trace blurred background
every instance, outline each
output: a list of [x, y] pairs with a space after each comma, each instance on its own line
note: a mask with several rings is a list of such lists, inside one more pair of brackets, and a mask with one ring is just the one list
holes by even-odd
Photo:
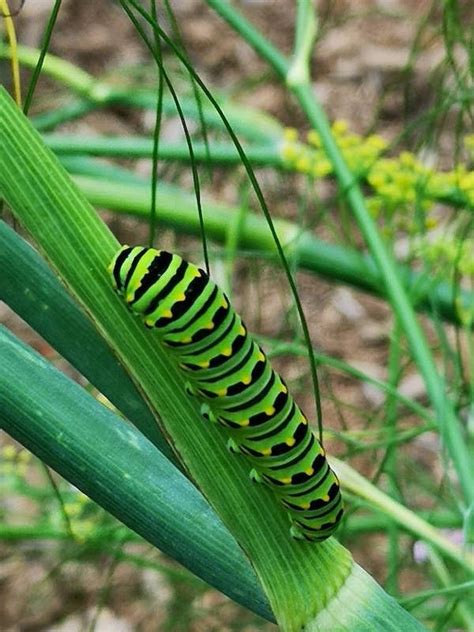
[[[367, 158], [375, 164], [381, 151], [395, 163], [378, 162], [364, 184], [375, 219], [399, 260], [425, 275], [429, 282], [457, 280], [461, 288], [472, 289], [472, 214], [474, 182], [460, 180], [472, 173], [473, 34], [474, 8], [470, 2], [433, 2], [426, 0], [323, 0], [318, 3], [318, 39], [312, 63], [315, 90], [354, 169]], [[210, 588], [129, 531], [10, 440], [2, 438], [2, 497], [0, 520], [0, 628], [6, 632], [61, 631], [245, 631], [277, 629]], [[391, 435], [387, 434], [387, 395], [369, 379], [386, 380], [395, 328], [393, 314], [384, 299], [301, 268], [297, 274], [299, 291], [316, 350], [355, 369], [352, 373], [323, 362], [319, 369], [327, 447], [399, 501], [435, 524], [454, 544], [462, 541], [462, 522], [452, 490], [455, 479], [442, 458], [438, 431], [409, 407], [399, 404], [391, 416]], [[320, 149], [293, 97], [258, 55], [200, 0], [178, 0], [171, 3], [185, 49], [195, 69], [219, 99], [245, 127], [247, 115], [258, 146], [257, 130], [273, 139], [257, 173], [273, 217], [288, 220], [328, 243], [363, 251], [364, 243], [324, 162], [313, 172], [312, 153]], [[210, 242], [213, 277], [226, 288], [251, 331], [264, 336], [275, 361], [307, 415], [314, 417], [314, 399], [307, 359], [301, 348], [296, 314], [284, 273], [246, 247], [229, 258], [221, 242]], [[48, 51], [112, 87], [156, 89], [156, 68], [120, 4], [106, 0], [79, 2], [63, 0]], [[390, 541], [391, 522], [349, 495], [347, 522], [338, 535], [360, 563], [393, 595], [405, 596], [436, 587], [450, 570], [433, 550], [402, 530]], [[76, 139], [153, 137], [154, 111], [121, 103], [92, 108], [44, 132]], [[467, 410], [469, 345], [450, 322], [422, 316], [423, 326], [462, 410]], [[286, 55], [292, 52], [295, 8], [288, 0], [241, 0], [234, 4]], [[203, 197], [233, 207], [243, 205], [256, 210], [243, 169], [237, 163], [227, 167], [216, 161], [210, 174], [203, 168]], [[38, 49], [52, 5], [50, 0], [10, 1], [20, 45]], [[71, 102], [71, 85], [43, 72], [29, 114], [37, 120]], [[0, 320], [57, 366], [89, 388], [84, 379], [2, 303]], [[414, 614], [428, 619], [436, 630], [469, 629], [454, 599], [424, 602]], [[399, 394], [423, 407], [427, 405], [424, 384], [400, 336], [400, 361], [396, 384]], [[167, 224], [158, 227], [158, 244], [202, 264], [202, 245], [194, 230], [172, 228]], [[149, 229], [146, 219], [102, 208], [98, 209], [122, 243], [146, 243]], [[188, 161], [171, 153], [160, 161], [160, 180], [192, 194], [192, 176]], [[97, 149], [102, 164], [116, 164], [149, 181], [151, 174], [150, 156], [103, 156]], [[183, 130], [176, 114], [165, 112], [160, 138], [164, 148], [184, 146]], [[170, 50], [162, 51], [177, 93], [191, 102], [192, 85]], [[421, 179], [412, 180], [415, 172], [438, 184], [437, 193], [414, 196]], [[11, 88], [10, 65], [0, 59], [0, 82]], [[198, 121], [191, 119], [190, 128], [197, 143], [201, 142]], [[170, 33], [169, 16], [159, 2], [159, 16]], [[443, 195], [458, 185], [459, 204]], [[222, 130], [209, 132], [216, 142], [227, 142]], [[26, 86], [30, 71], [22, 68], [23, 82]]]

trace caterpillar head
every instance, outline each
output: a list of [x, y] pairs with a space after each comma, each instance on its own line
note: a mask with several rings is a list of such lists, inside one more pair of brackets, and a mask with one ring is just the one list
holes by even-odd
[[[156, 280], [160, 275], [162, 271], [160, 268], [159, 262], [164, 258], [159, 256], [163, 254], [169, 254], [155, 249], [142, 246], [136, 246], [132, 247], [125, 245], [119, 251], [114, 258], [109, 267], [109, 272], [111, 273], [116, 291], [124, 297], [126, 302], [130, 304], [134, 301], [136, 291], [141, 284], [145, 274], [151, 270], [151, 276]], [[163, 266], [166, 270], [168, 260], [167, 259]]]

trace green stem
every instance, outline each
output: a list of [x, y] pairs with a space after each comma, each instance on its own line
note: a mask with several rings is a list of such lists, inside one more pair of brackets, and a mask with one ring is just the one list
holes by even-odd
[[[35, 116], [31, 120], [37, 129], [45, 130], [53, 128], [63, 123], [80, 117], [97, 108], [117, 105], [155, 110], [156, 104], [156, 95], [154, 90], [133, 87], [121, 88], [96, 78], [63, 59], [47, 54], [45, 59], [42, 73], [60, 82], [84, 98]], [[268, 150], [268, 162], [261, 165], [287, 169], [276, 148], [282, 136], [282, 126], [272, 118], [256, 110], [226, 102], [226, 115], [231, 122], [233, 129], [244, 137], [274, 147], [274, 153], [264, 147], [255, 149], [257, 167], [262, 160]], [[474, 208], [465, 194], [455, 187], [438, 194], [432, 199], [459, 208]], [[25, 67], [34, 68], [38, 62], [40, 51], [19, 45], [18, 50], [18, 59]], [[218, 152], [222, 154], [221, 160], [227, 165], [240, 164], [240, 158], [233, 147], [222, 145]], [[224, 127], [219, 115], [210, 107], [203, 107], [202, 114], [207, 125], [220, 129]], [[198, 121], [200, 114], [199, 109], [193, 99], [182, 98], [181, 103], [185, 116]], [[165, 97], [163, 101], [163, 112], [172, 116], [176, 115], [176, 107], [172, 100]], [[182, 148], [176, 154], [176, 160], [189, 161], [189, 153]], [[8, 48], [0, 44], [0, 58], [9, 57]], [[251, 161], [253, 149], [250, 147], [248, 156]], [[299, 50], [299, 44], [294, 47]]]
[[310, 80], [310, 61], [317, 30], [317, 23], [315, 10], [313, 0], [299, 0], [297, 4], [297, 9], [295, 39], [295, 44], [292, 63], [287, 76], [287, 85], [289, 86]]
[[[84, 99], [67, 105], [55, 111], [34, 118], [38, 127], [44, 129], [79, 116], [95, 108], [118, 105], [156, 110], [156, 92], [153, 88], [149, 89], [135, 86], [118, 87], [114, 84], [97, 79], [68, 61], [47, 53], [44, 59], [42, 74], [54, 79]], [[226, 103], [226, 110], [235, 130], [244, 136], [262, 142], [270, 142], [281, 135], [281, 126], [271, 117], [257, 110], [243, 106]], [[18, 46], [18, 59], [23, 66], [34, 70], [41, 54], [39, 50], [23, 46]], [[186, 117], [199, 120], [199, 108], [193, 99], [183, 98], [181, 104]], [[222, 121], [213, 108], [205, 107], [202, 112], [207, 125], [223, 128]], [[163, 111], [173, 116], [176, 115], [176, 107], [170, 96], [163, 99]], [[9, 58], [8, 47], [0, 43], [0, 58]]]
[[[67, 156], [77, 154], [121, 158], [146, 158], [152, 156], [152, 141], [147, 137], [136, 136], [128, 138], [95, 136], [86, 137], [64, 134], [44, 133], [43, 137], [47, 145], [59, 156]], [[260, 144], [248, 144], [245, 149], [246, 155], [253, 168], [270, 167], [286, 172], [295, 172], [295, 167], [289, 164], [282, 158], [281, 149], [282, 129], [273, 136], [268, 137]], [[212, 142], [208, 150], [206, 144], [198, 141], [193, 141], [194, 159], [200, 163], [222, 167], [237, 167], [241, 165], [240, 156], [233, 145], [224, 141]], [[52, 127], [87, 113], [96, 107], [90, 102], [80, 101], [68, 105], [58, 110], [35, 117], [34, 122], [37, 129]], [[427, 198], [457, 207], [474, 209], [466, 194], [453, 186], [450, 191], [439, 193], [425, 191]], [[181, 142], [171, 143], [161, 144], [160, 155], [166, 160], [190, 164], [190, 155], [187, 145]], [[173, 105], [163, 101], [163, 111], [171, 114]], [[353, 177], [359, 182], [364, 182], [367, 174], [362, 172]], [[257, 140], [253, 134], [247, 134], [253, 141]], [[232, 125], [236, 126], [236, 120], [232, 119]], [[205, 118], [209, 119], [208, 111]], [[188, 111], [192, 110], [188, 105]]]
[[[466, 506], [474, 502], [474, 476], [462, 428], [451, 403], [447, 397], [445, 384], [437, 369], [424, 334], [415, 316], [413, 308], [403, 283], [397, 271], [394, 260], [388, 251], [378, 230], [366, 207], [364, 199], [354, 176], [348, 168], [333, 137], [328, 120], [309, 82], [300, 82], [289, 86], [312, 127], [317, 131], [323, 148], [332, 165], [341, 191], [345, 196], [381, 276], [386, 293], [410, 346], [415, 361], [424, 380], [427, 392], [436, 411], [441, 435], [448, 453], [456, 470]], [[289, 68], [288, 60], [283, 56], [225, 0], [207, 0], [208, 5], [214, 8], [272, 67], [282, 80], [286, 81]]]
[[[86, 137], [61, 134], [43, 134], [43, 141], [59, 156], [68, 156], [78, 154], [103, 157], [126, 158], [151, 158], [153, 153], [153, 140], [148, 137], [116, 137], [90, 136]], [[193, 151], [194, 157], [198, 162], [205, 163], [210, 159], [216, 166], [237, 166], [240, 162], [239, 154], [233, 146], [222, 142], [211, 142], [208, 154], [205, 143], [193, 141]], [[278, 153], [276, 145], [250, 146], [248, 157], [254, 166], [283, 168], [284, 164]], [[187, 144], [183, 143], [170, 143], [162, 142], [160, 146], [160, 159], [190, 163], [190, 156]]]
[[[397, 451], [393, 442], [397, 435], [397, 413], [398, 401], [393, 395], [388, 394], [386, 401], [385, 425], [389, 430], [388, 440], [392, 442], [387, 444], [387, 450], [385, 456], [385, 465], [384, 469], [389, 479], [389, 488], [391, 497], [401, 503], [400, 493], [397, 483]], [[387, 589], [390, 594], [397, 596], [399, 589], [398, 583], [399, 557], [400, 550], [399, 543], [399, 530], [396, 524], [391, 524], [388, 530], [389, 539]], [[392, 332], [388, 364], [388, 383], [396, 390], [399, 384], [401, 372], [402, 351], [400, 338], [401, 334], [398, 320], [395, 320]]]
[[432, 545], [444, 555], [463, 567], [468, 573], [472, 573], [472, 565], [474, 561], [474, 557], [471, 553], [461, 551], [459, 547], [452, 543], [439, 532], [413, 512], [391, 498], [368, 481], [347, 464], [334, 457], [329, 457], [330, 464], [335, 470], [345, 489], [353, 493], [356, 497], [366, 500], [371, 506], [388, 515], [406, 530], [412, 533], [417, 537], [425, 540]]
[[[363, 535], [375, 532], [385, 532], [391, 522], [392, 518], [382, 516], [381, 514], [367, 516], [352, 516], [345, 527], [344, 531], [345, 537], [350, 538], [359, 535]], [[449, 513], [445, 513], [419, 512], [419, 517], [437, 529], [441, 528], [458, 529], [462, 526], [461, 516]]]
[[[375, 295], [385, 297], [379, 273], [372, 259], [354, 250], [321, 241], [308, 232], [302, 233], [297, 225], [283, 220], [275, 220], [276, 229], [285, 247], [292, 250], [299, 268], [315, 272], [328, 279], [344, 283]], [[149, 189], [147, 184], [128, 172], [107, 167], [103, 179], [87, 177], [96, 172], [95, 166], [69, 159], [62, 162], [74, 172], [87, 174], [74, 176], [74, 179], [88, 199], [94, 205], [149, 219]], [[162, 185], [157, 197], [160, 219], [164, 225], [171, 226], [180, 231], [199, 236], [199, 228], [194, 199], [177, 188]], [[422, 276], [401, 265], [398, 269], [408, 288], [424, 288], [418, 293], [417, 309], [434, 313], [451, 322], [458, 323], [458, 316], [453, 306], [454, 289], [448, 284], [440, 282], [435, 285], [425, 283]], [[239, 236], [239, 246], [273, 260], [277, 258], [275, 247], [265, 221], [253, 213], [248, 213]], [[206, 230], [209, 237], [225, 244], [229, 223], [236, 221], [237, 209], [206, 199], [205, 203], [206, 211]], [[474, 294], [465, 292], [459, 294], [467, 308], [474, 306]]]

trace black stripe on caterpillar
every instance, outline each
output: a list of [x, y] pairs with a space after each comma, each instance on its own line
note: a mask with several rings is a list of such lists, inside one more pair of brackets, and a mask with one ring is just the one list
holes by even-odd
[[238, 314], [233, 310], [226, 296], [205, 272], [175, 254], [140, 246], [124, 246], [117, 254], [110, 267], [115, 287], [133, 312], [139, 315], [147, 327], [157, 329], [162, 341], [187, 379], [187, 390], [202, 401], [202, 413], [208, 419], [224, 426], [229, 435], [228, 446], [234, 452], [244, 454], [252, 464], [251, 478], [270, 487], [290, 515], [292, 537], [313, 541], [323, 541], [335, 532], [343, 514], [342, 500], [338, 480], [328, 464], [323, 448], [309, 427], [307, 420], [294, 401], [281, 377], [275, 372], [262, 350], [248, 333]]

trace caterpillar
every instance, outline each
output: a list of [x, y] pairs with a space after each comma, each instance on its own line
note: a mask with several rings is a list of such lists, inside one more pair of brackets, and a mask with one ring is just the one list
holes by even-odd
[[200, 399], [203, 417], [225, 427], [229, 436], [228, 447], [232, 452], [244, 454], [252, 464], [251, 479], [269, 486], [289, 515], [291, 536], [301, 540], [322, 541], [334, 533], [343, 514], [342, 499], [337, 478], [327, 462], [324, 450], [309, 426], [306, 418], [289, 393], [284, 381], [274, 370], [260, 347], [249, 334], [239, 315], [232, 308], [226, 296], [204, 271], [175, 254], [142, 246], [122, 246], [109, 267], [115, 288], [135, 314], [141, 317], [146, 327], [157, 329], [163, 345], [168, 349], [186, 378], [186, 390]]

